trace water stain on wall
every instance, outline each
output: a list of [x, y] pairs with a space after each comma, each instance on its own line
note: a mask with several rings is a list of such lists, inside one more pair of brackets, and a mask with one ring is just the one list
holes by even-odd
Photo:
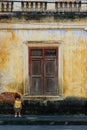
[[84, 38], [82, 40], [80, 35], [77, 40], [76, 42], [75, 39], [75, 38], [72, 32], [68, 31], [65, 36], [64, 39], [64, 44], [63, 48], [64, 52], [63, 58], [64, 56], [63, 68], [64, 68], [63, 72], [64, 76], [64, 93], [65, 97], [69, 96], [82, 97], [87, 97], [87, 43]]
[[20, 40], [15, 34], [14, 32], [10, 31], [1, 31], [0, 34], [0, 85], [1, 83], [0, 87], [1, 91], [8, 91], [12, 92], [11, 91], [15, 92], [16, 91], [20, 93], [22, 93], [22, 89], [23, 85], [22, 86], [23, 82], [22, 84], [23, 78], [22, 63], [22, 48]]
[[[77, 37], [75, 33], [79, 34], [78, 33], [70, 30], [66, 30], [63, 35], [58, 32], [51, 33], [51, 31], [46, 34], [48, 34], [48, 39], [59, 39], [63, 41], [63, 88], [64, 92], [63, 93], [65, 97], [71, 96], [80, 97], [86, 97], [87, 99], [87, 44], [86, 35], [83, 36], [83, 38], [81, 38], [82, 33], [81, 35], [80, 33], [78, 37]], [[23, 80], [24, 82], [23, 75], [23, 61], [24, 63], [23, 54], [23, 48], [22, 43], [24, 42], [20, 40], [22, 39], [23, 41], [23, 36], [22, 38], [20, 33], [19, 35], [15, 32], [10, 30], [8, 31], [4, 30], [6, 31], [0, 31], [0, 92], [6, 91], [13, 92], [18, 92], [22, 94], [23, 94]], [[56, 35], [59, 34], [59, 37]], [[36, 35], [33, 36], [36, 37]], [[25, 35], [27, 34], [26, 32]], [[52, 36], [53, 34], [53, 38]], [[26, 31], [27, 33], [27, 30]], [[28, 36], [29, 38], [29, 35]]]

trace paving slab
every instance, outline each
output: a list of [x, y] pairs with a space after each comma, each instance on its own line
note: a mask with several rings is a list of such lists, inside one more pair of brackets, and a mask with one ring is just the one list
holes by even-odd
[[79, 125], [77, 124], [83, 125], [87, 125], [87, 116], [85, 115], [48, 115], [50, 116], [44, 115], [45, 116], [41, 115], [22, 115], [22, 117], [16, 117], [15, 119], [14, 115], [0, 115], [0, 125]]

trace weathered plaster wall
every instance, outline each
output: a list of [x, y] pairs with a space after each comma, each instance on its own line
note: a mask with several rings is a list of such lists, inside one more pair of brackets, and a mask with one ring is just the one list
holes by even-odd
[[14, 91], [22, 92], [22, 84], [23, 80], [22, 65], [22, 48], [20, 39], [13, 31], [9, 31], [5, 30], [6, 31], [0, 31], [0, 92], [5, 91], [12, 91], [16, 92]]
[[[75, 32], [74, 30], [74, 35], [72, 32], [68, 31], [64, 37], [65, 41], [65, 43], [63, 47], [64, 49], [64, 65], [63, 63], [64, 67], [64, 92], [65, 96], [70, 96], [83, 97], [87, 97], [87, 37], [86, 39], [87, 32], [83, 31], [77, 31]], [[79, 32], [79, 37], [78, 35]]]
[[24, 53], [24, 46], [26, 46], [26, 48], [25, 50], [27, 50], [27, 46], [23, 43], [26, 41], [45, 41], [52, 40], [56, 41], [60, 41], [62, 42], [63, 52], [63, 75], [62, 73], [63, 79], [63, 91], [64, 97], [71, 96], [82, 97], [86, 97], [87, 99], [87, 36], [87, 31], [80, 29], [61, 29], [51, 30], [47, 29], [49, 30], [0, 30], [0, 92], [7, 91], [23, 93], [24, 81], [26, 82], [27, 78], [28, 79], [27, 75], [27, 71], [28, 69], [26, 67], [26, 74], [24, 74], [24, 64], [25, 60], [23, 59], [27, 58], [27, 55], [25, 54]]

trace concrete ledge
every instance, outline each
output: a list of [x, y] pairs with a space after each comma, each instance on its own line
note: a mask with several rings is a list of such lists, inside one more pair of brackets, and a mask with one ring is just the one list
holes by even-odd
[[54, 115], [49, 116], [33, 115], [25, 115], [20, 118], [19, 117], [15, 118], [14, 116], [10, 115], [4, 116], [6, 115], [2, 115], [1, 117], [0, 115], [0, 125], [62, 125], [60, 124], [65, 125], [79, 125], [77, 124], [83, 125], [87, 125], [87, 116], [83, 115], [59, 115], [55, 116], [57, 115], [53, 116]]
[[50, 101], [54, 101], [63, 100], [65, 98], [62, 96], [23, 96], [23, 100], [28, 100], [26, 101], [30, 100], [29, 101], [33, 100], [36, 101], [46, 101], [44, 102]]
[[50, 23], [8, 23], [4, 22], [6, 23], [0, 23], [0, 30], [10, 29], [9, 30], [11, 29], [16, 30], [16, 29], [19, 30], [46, 30], [50, 29], [48, 30], [52, 29], [50, 30], [64, 29], [84, 29], [84, 31], [87, 27], [87, 22], [83, 23], [84, 24], [80, 23], [82, 24], [74, 23], [69, 23], [63, 24], [65, 23], [58, 23], [60, 24], [54, 23], [55, 22], [48, 24]]

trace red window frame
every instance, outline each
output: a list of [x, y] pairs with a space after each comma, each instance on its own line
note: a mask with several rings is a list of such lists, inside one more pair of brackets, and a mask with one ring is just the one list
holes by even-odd
[[[32, 75], [31, 70], [32, 59], [41, 59], [40, 60], [42, 59], [43, 61], [43, 67], [44, 65], [45, 67], [45, 63], [44, 63], [46, 59], [49, 60], [47, 59], [52, 59], [52, 61], [55, 57], [56, 61], [56, 67], [55, 76], [57, 80], [56, 83], [57, 89], [55, 94], [51, 94], [51, 95], [55, 95], [59, 93], [58, 90], [59, 89], [58, 86], [58, 47], [29, 47], [28, 50], [28, 61], [29, 67], [28, 65], [29, 75], [29, 80], [30, 78], [29, 83], [30, 87], [28, 88], [30, 88], [29, 92], [30, 90], [30, 95], [32, 95], [31, 92], [31, 87], [32, 89], [31, 83], [31, 79]], [[51, 49], [55, 49], [56, 51], [56, 56], [50, 56], [52, 57], [48, 56], [44, 56], [46, 55], [44, 53], [46, 49], [51, 50]], [[41, 49], [42, 51], [42, 56], [38, 56], [39, 57], [37, 58], [37, 56], [33, 56], [31, 54], [32, 50], [38, 50], [36, 49]], [[40, 95], [48, 95], [50, 94], [45, 94], [45, 89], [44, 91], [45, 87], [44, 88], [45, 81], [44, 83], [45, 78], [44, 78], [43, 79], [42, 84], [43, 88], [42, 89], [42, 94]], [[42, 71], [43, 71], [43, 77], [44, 77], [44, 75], [45, 71], [44, 73], [44, 66]]]

